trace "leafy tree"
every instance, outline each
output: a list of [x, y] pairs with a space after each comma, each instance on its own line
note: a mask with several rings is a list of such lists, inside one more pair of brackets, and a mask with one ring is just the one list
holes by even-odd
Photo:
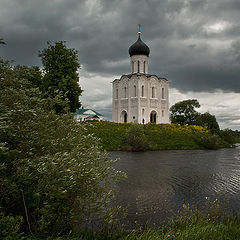
[[170, 119], [172, 123], [176, 123], [182, 125], [194, 125], [199, 114], [195, 109], [195, 108], [199, 108], [200, 106], [199, 102], [195, 99], [188, 99], [190, 100], [185, 100], [177, 103], [170, 107]]
[[220, 131], [220, 135], [224, 141], [225, 141], [231, 145], [234, 145], [232, 144], [236, 143], [237, 140], [235, 135], [234, 132], [235, 131], [231, 131], [233, 130], [226, 128], [228, 129], [225, 129]]
[[55, 101], [60, 101], [57, 96], [53, 99], [42, 98], [42, 95], [38, 88], [34, 88], [29, 81], [15, 77], [9, 62], [1, 61], [0, 70], [0, 167], [0, 237], [6, 232], [6, 228], [13, 236], [21, 223], [21, 230], [27, 232], [56, 235], [67, 233], [72, 230], [75, 224], [80, 225], [99, 217], [110, 216], [112, 212], [108, 205], [113, 193], [114, 184], [121, 178], [122, 174], [113, 169], [113, 161], [104, 153], [93, 135], [86, 134], [83, 126], [73, 120], [72, 114], [57, 115], [51, 106], [55, 104]]
[[207, 112], [203, 114], [199, 114], [196, 120], [196, 125], [202, 126], [203, 127], [208, 130], [212, 133], [215, 134], [219, 134], [220, 128], [215, 116], [210, 114], [210, 113]]
[[48, 47], [41, 52], [39, 52], [39, 56], [41, 57], [45, 75], [44, 75], [43, 79], [43, 83], [41, 88], [43, 92], [45, 92], [52, 97], [56, 96], [60, 92], [65, 96], [66, 96], [69, 102], [69, 107], [71, 112], [75, 112], [75, 110], [81, 106], [79, 99], [80, 94], [81, 95], [82, 91], [78, 83], [79, 80], [77, 71], [80, 66], [78, 60], [77, 51], [73, 49], [68, 49], [63, 41], [58, 41], [60, 42], [55, 42], [55, 46], [48, 42]]

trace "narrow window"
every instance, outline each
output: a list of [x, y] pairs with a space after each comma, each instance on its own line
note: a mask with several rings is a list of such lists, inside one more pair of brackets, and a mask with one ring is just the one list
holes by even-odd
[[143, 117], [145, 112], [143, 108], [142, 110], [142, 115]]
[[140, 61], [138, 61], [138, 74], [140, 71]]
[[118, 89], [116, 89], [116, 99], [118, 99]]
[[134, 86], [134, 97], [138, 96], [137, 95], [137, 92], [135, 84]]
[[164, 110], [162, 110], [162, 117], [164, 117]]
[[144, 60], [144, 74], [146, 71], [146, 62]]
[[162, 99], [165, 99], [164, 88], [162, 88]]
[[128, 88], [124, 87], [124, 98], [127, 98], [127, 89]]
[[144, 86], [142, 84], [142, 94], [141, 94], [143, 98], [144, 96]]
[[156, 88], [152, 87], [152, 98], [155, 98], [155, 89]]
[[134, 73], [134, 62], [132, 60], [132, 73]]

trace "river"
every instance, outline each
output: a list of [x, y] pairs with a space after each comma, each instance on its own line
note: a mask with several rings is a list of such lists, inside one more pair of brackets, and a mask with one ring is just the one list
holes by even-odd
[[117, 169], [126, 172], [128, 178], [121, 182], [118, 186], [118, 191], [116, 200], [118, 204], [128, 208], [126, 220], [124, 220], [125, 224], [131, 226], [137, 223], [142, 224], [146, 222], [153, 224], [157, 224], [167, 219], [172, 216], [172, 212], [177, 213], [182, 210], [183, 204], [197, 205], [200, 207], [204, 206], [207, 197], [213, 200], [217, 197], [228, 201], [228, 209], [240, 212], [240, 144], [235, 148], [212, 150], [176, 150], [162, 151], [140, 152], [109, 152], [109, 156], [113, 159], [120, 158], [116, 166]]

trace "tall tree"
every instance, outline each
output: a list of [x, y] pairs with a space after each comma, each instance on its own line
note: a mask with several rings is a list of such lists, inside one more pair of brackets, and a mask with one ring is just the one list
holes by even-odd
[[196, 120], [199, 114], [195, 109], [195, 108], [199, 108], [200, 106], [199, 102], [195, 99], [188, 99], [190, 100], [186, 100], [178, 102], [171, 107], [170, 110], [170, 119], [172, 123], [176, 123], [182, 125], [192, 125], [196, 124]]
[[45, 75], [44, 75], [43, 79], [43, 83], [41, 89], [42, 91], [47, 93], [49, 96], [54, 97], [60, 92], [68, 99], [69, 103], [69, 108], [71, 112], [75, 112], [75, 110], [81, 106], [79, 99], [80, 94], [81, 95], [82, 91], [78, 83], [79, 79], [77, 71], [80, 66], [78, 59], [77, 51], [74, 49], [68, 49], [64, 41], [59, 41], [52, 45], [51, 42], [48, 42], [48, 47], [39, 53], [40, 58], [41, 57]]
[[202, 114], [199, 114], [199, 115], [196, 120], [196, 125], [199, 125], [210, 131], [211, 133], [215, 134], [219, 134], [220, 128], [215, 116], [210, 114], [211, 113], [206, 112]]

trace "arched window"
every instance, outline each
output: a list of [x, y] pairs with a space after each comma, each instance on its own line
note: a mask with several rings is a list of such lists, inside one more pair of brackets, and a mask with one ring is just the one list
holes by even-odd
[[118, 99], [118, 89], [116, 89], [116, 99]]
[[146, 71], [146, 61], [144, 61], [144, 74]]
[[138, 61], [138, 74], [140, 71], [140, 61]]
[[134, 85], [134, 97], [138, 96], [137, 95], [137, 92], [136, 85]]
[[162, 88], [162, 99], [165, 99], [164, 88]]
[[144, 108], [143, 110], [142, 108], [142, 116], [144, 116], [145, 112]]
[[127, 98], [127, 87], [124, 87], [124, 98]]
[[164, 117], [164, 110], [162, 110], [162, 117]]
[[152, 98], [155, 98], [155, 87], [152, 87]]
[[132, 60], [131, 65], [132, 69], [132, 73], [134, 73], [134, 62]]
[[141, 96], [144, 97], [144, 86], [142, 84], [142, 89]]

